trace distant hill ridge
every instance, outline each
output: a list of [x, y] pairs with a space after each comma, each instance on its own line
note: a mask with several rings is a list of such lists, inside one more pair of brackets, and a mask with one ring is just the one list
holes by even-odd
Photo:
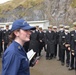
[[76, 21], [76, 0], [12, 0], [10, 1], [9, 1], [3, 4], [0, 4], [0, 22], [12, 22], [17, 19], [22, 18], [23, 18], [28, 21], [36, 21], [45, 20], [49, 20], [50, 24], [55, 25], [59, 26], [58, 25], [60, 24], [69, 25], [71, 26], [74, 21]]
[[5, 3], [1, 4], [0, 5], [0, 13], [5, 12], [3, 11], [7, 12], [5, 11], [10, 11], [16, 8], [22, 6], [20, 7], [27, 8], [33, 7], [41, 3], [42, 2], [44, 1], [42, 0], [11, 0], [13, 1], [9, 1]]

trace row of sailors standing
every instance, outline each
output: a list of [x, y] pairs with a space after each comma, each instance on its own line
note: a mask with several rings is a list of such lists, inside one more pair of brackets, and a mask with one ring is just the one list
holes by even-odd
[[[0, 57], [1, 57], [1, 54], [3, 50], [5, 50], [7, 47], [9, 42], [9, 35], [10, 35], [10, 32], [11, 32], [9, 28], [9, 25], [6, 25], [6, 28], [4, 30], [3, 27], [0, 27]], [[4, 47], [3, 47], [3, 44], [4, 44]], [[5, 48], [3, 49], [3, 48]]]
[[[76, 57], [76, 31], [75, 33], [76, 29], [76, 22], [73, 23], [74, 27], [74, 30], [73, 31], [69, 31], [69, 26], [63, 26], [65, 27], [61, 26], [60, 27], [60, 31], [58, 32], [59, 38], [58, 42], [59, 46], [59, 59], [61, 62], [62, 67], [65, 63], [66, 61], [66, 67], [69, 67], [69, 70], [74, 70], [75, 69], [76, 71], [76, 59], [75, 61]], [[66, 52], [66, 60], [65, 57], [65, 50]], [[75, 62], [75, 63], [74, 64], [74, 62]]]
[[[74, 59], [76, 55], [76, 31], [75, 33], [76, 27], [76, 22], [74, 23], [73, 24], [75, 29], [73, 31], [69, 32], [69, 26], [65, 26], [61, 25], [60, 26], [59, 25], [60, 29], [61, 30], [57, 31], [57, 26], [53, 26], [51, 25], [47, 28], [49, 29], [45, 31], [45, 30], [43, 31], [41, 27], [39, 28], [37, 27], [39, 26], [37, 26], [35, 31], [32, 31], [30, 39], [31, 40], [24, 44], [25, 51], [26, 49], [27, 51], [31, 49], [32, 49], [36, 52], [36, 56], [41, 56], [41, 52], [44, 46], [44, 50], [46, 51], [46, 58], [47, 60], [50, 59], [48, 60], [52, 59], [52, 58], [57, 56], [57, 47], [59, 43], [59, 46], [58, 55], [60, 62], [61, 60], [61, 65], [64, 65], [65, 63], [65, 50], [66, 52], [66, 66], [69, 67], [69, 70], [73, 70], [75, 68], [76, 70], [76, 66], [74, 66]], [[0, 54], [1, 56], [2, 48], [2, 40], [4, 43], [4, 50], [5, 50], [9, 42], [9, 35], [11, 31], [9, 29], [9, 25], [6, 25], [6, 30], [0, 30]], [[71, 54], [71, 59], [70, 56], [70, 52]]]
[[[70, 32], [69, 30], [69, 26], [66, 26], [60, 25], [60, 29], [57, 33], [57, 27], [55, 26], [52, 27], [52, 25], [49, 26], [47, 31], [45, 32], [46, 31], [43, 32], [41, 27], [39, 30], [40, 31], [33, 31], [31, 35], [31, 39], [29, 45], [29, 50], [32, 49], [37, 53], [37, 55], [41, 56], [39, 55], [41, 55], [41, 51], [43, 48], [43, 46], [46, 52], [46, 58], [47, 60], [50, 59], [48, 60], [52, 59], [52, 58], [57, 56], [57, 44], [59, 44], [59, 52], [58, 50], [59, 54], [58, 52], [59, 60], [61, 61], [61, 65], [64, 65], [65, 63], [65, 51], [66, 53], [66, 66], [70, 68], [68, 69], [71, 70], [76, 69], [76, 66], [74, 62], [75, 60], [74, 59], [76, 55], [76, 48], [75, 50], [76, 47], [75, 46], [76, 42], [75, 44], [76, 40], [76, 32], [75, 34], [76, 27], [76, 23], [73, 23], [75, 29], [74, 30]], [[71, 56], [70, 54], [71, 52]]]
[[[51, 25], [48, 27], [48, 30], [46, 32], [45, 31], [43, 33], [42, 28], [39, 28], [39, 30], [36, 30], [36, 31], [32, 31], [31, 37], [30, 38], [31, 38], [30, 42], [29, 42], [29, 47], [28, 48], [29, 48], [29, 50], [32, 49], [37, 53], [37, 57], [39, 55], [40, 56], [41, 55], [41, 51], [43, 47], [43, 46], [46, 52], [46, 59], [48, 60], [48, 59], [52, 59], [52, 58], [57, 56], [57, 45], [58, 43], [62, 42], [62, 39], [60, 39], [61, 35], [60, 31], [59, 32], [57, 32], [57, 27], [56, 26], [53, 26], [53, 30], [52, 30], [52, 25]], [[65, 54], [62, 54], [62, 50], [59, 48], [60, 50], [59, 50], [59, 58], [61, 60], [60, 58], [62, 58], [62, 61], [64, 59], [63, 56], [60, 56]], [[62, 30], [62, 27], [61, 27], [61, 30]], [[64, 63], [63, 61], [62, 63]], [[62, 45], [62, 44], [59, 44]], [[66, 28], [68, 28], [66, 27]], [[67, 30], [66, 30], [67, 31]], [[62, 31], [61, 31], [62, 32]], [[60, 47], [60, 46], [59, 47]]]

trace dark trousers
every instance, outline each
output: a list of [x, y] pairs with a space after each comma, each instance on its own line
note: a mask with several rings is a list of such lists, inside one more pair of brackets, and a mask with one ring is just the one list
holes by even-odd
[[3, 52], [2, 46], [2, 42], [0, 42], [0, 57], [1, 55], [2, 50]]
[[68, 64], [69, 66], [70, 60], [70, 53], [68, 49], [66, 49], [66, 64]]
[[8, 43], [4, 43], [4, 51], [5, 51], [8, 45]]
[[43, 47], [43, 42], [42, 42], [40, 43], [39, 44], [39, 56], [41, 56], [41, 52]]
[[57, 43], [55, 46], [55, 58], [57, 55]]
[[38, 56], [41, 56], [41, 50], [40, 48]]
[[58, 51], [59, 60], [61, 60], [61, 46], [59, 44], [59, 53]]
[[75, 57], [75, 72], [76, 70], [76, 55]]
[[43, 47], [45, 52], [47, 49], [45, 45]]
[[52, 53], [46, 52], [46, 58], [51, 58], [52, 59], [54, 54]]
[[73, 68], [74, 68], [74, 55], [71, 54], [71, 58], [70, 67]]
[[61, 62], [64, 63], [65, 59], [65, 49], [61, 49]]
[[46, 58], [49, 58], [49, 52], [46, 52]]

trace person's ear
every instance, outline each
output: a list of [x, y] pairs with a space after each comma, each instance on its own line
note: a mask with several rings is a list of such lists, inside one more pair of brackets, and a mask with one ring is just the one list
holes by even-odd
[[19, 31], [15, 30], [14, 33], [18, 38], [19, 35]]

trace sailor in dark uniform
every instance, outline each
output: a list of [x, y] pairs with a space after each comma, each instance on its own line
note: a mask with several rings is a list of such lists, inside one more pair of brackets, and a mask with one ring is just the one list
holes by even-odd
[[30, 75], [29, 64], [30, 63], [26, 53], [26, 50], [24, 50], [23, 45], [24, 43], [30, 40], [31, 31], [29, 30], [34, 30], [35, 28], [36, 27], [31, 27], [26, 21], [22, 19], [19, 19], [15, 21], [12, 26], [11, 32], [12, 42], [9, 46], [5, 51], [3, 55], [2, 62], [2, 74], [0, 75]]
[[[76, 63], [73, 62], [76, 61], [75, 58], [76, 60], [76, 22], [73, 23], [74, 27], [74, 30], [70, 32], [70, 44], [71, 56], [71, 60], [69, 70], [74, 70], [74, 68], [76, 69]], [[74, 66], [75, 66], [75, 67], [74, 67]]]
[[58, 55], [59, 59], [57, 60], [61, 60], [61, 41], [62, 43], [61, 39], [63, 39], [61, 37], [64, 32], [64, 25], [61, 25], [59, 26], [58, 37], [59, 35], [58, 40], [59, 48]]
[[65, 33], [63, 32], [61, 32], [59, 36], [60, 40], [59, 38], [59, 44], [60, 48], [59, 46], [60, 49], [59, 49], [61, 53], [60, 54], [61, 58], [60, 56], [61, 64], [63, 66], [64, 66], [65, 60]]
[[43, 49], [44, 43], [44, 34], [42, 28], [43, 27], [39, 27], [39, 56], [41, 56], [41, 50]]
[[36, 58], [38, 56], [39, 50], [39, 35], [38, 37], [39, 32], [35, 30], [33, 30], [30, 37], [29, 48], [29, 50], [33, 49], [36, 53]]
[[43, 30], [44, 36], [43, 41], [44, 43], [43, 48], [46, 53], [47, 46], [46, 48], [46, 30], [45, 29]]
[[9, 29], [9, 25], [6, 25], [6, 28], [3, 32], [2, 37], [4, 44], [4, 52], [7, 47], [9, 42], [9, 40], [10, 30]]
[[36, 32], [39, 32], [39, 26], [37, 24], [36, 28]]
[[[70, 63], [70, 50], [67, 49], [70, 47], [70, 35], [69, 26], [64, 26], [64, 34], [65, 32], [64, 36], [65, 38], [64, 39], [64, 43], [66, 54], [66, 67], [69, 67]], [[64, 54], [64, 56], [65, 56], [65, 55]]]
[[58, 41], [58, 37], [57, 26], [53, 26], [53, 30], [55, 34], [55, 52], [54, 53], [56, 58], [57, 54], [57, 49]]
[[52, 59], [54, 56], [54, 52], [55, 48], [54, 50], [55, 46], [55, 34], [53, 30], [52, 31], [52, 26], [51, 24], [48, 28], [48, 32], [47, 30], [46, 35], [47, 46], [46, 55], [46, 59]]
[[1, 54], [3, 50], [2, 45], [2, 31], [0, 26], [0, 56], [1, 58]]

